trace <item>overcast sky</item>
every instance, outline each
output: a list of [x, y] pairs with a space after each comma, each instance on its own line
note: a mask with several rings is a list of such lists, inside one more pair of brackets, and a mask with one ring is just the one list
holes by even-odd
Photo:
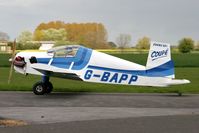
[[131, 34], [132, 38], [132, 43], [134, 43], [140, 38], [144, 36], [148, 36], [155, 41], [159, 41], [168, 42], [173, 44], [177, 43], [180, 38], [185, 37], [191, 37], [194, 39], [199, 41], [199, 0], [0, 0], [0, 30], [9, 34], [12, 39], [19, 35], [20, 32], [27, 30], [33, 31], [39, 23], [52, 21], [59, 20], [66, 22], [75, 22], [79, 23], [86, 22], [99, 22], [104, 24], [108, 31], [109, 41], [115, 41], [117, 36], [121, 33]]

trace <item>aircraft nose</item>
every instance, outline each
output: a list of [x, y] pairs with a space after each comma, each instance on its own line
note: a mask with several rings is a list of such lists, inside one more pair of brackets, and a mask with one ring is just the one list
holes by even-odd
[[15, 57], [13, 62], [14, 66], [23, 68], [24, 67], [26, 63], [24, 57], [18, 56]]

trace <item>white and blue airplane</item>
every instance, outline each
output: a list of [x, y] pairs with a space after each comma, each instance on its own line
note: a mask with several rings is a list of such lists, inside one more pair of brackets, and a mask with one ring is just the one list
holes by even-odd
[[49, 80], [51, 76], [69, 79], [79, 80], [89, 82], [103, 83], [110, 84], [135, 85], [140, 86], [144, 86], [165, 87], [170, 85], [185, 84], [190, 83], [190, 81], [185, 79], [181, 80], [175, 79], [174, 67], [174, 63], [171, 59], [171, 55], [170, 44], [166, 43], [155, 42], [151, 42], [150, 49], [146, 66], [141, 65], [122, 59], [81, 46], [77, 45], [71, 45], [56, 47], [44, 52], [29, 52], [23, 51], [18, 53], [15, 57], [13, 62], [15, 70], [20, 73], [25, 75], [30, 74], [38, 75], [42, 76], [42, 80], [33, 85], [33, 92], [37, 95], [42, 95], [46, 93], [50, 93], [53, 89], [53, 85]]

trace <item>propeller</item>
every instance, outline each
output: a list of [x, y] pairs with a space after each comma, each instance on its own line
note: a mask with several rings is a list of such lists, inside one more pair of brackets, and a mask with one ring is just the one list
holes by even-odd
[[12, 54], [11, 61], [11, 65], [8, 78], [8, 84], [10, 84], [13, 72], [13, 70], [14, 64], [13, 64], [15, 56], [16, 46], [16, 38], [13, 43]]

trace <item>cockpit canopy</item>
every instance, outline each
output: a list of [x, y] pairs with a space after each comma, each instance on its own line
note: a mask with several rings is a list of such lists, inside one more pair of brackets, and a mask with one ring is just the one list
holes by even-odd
[[55, 57], [74, 57], [76, 54], [80, 46], [78, 45], [65, 45], [67, 46], [63, 46], [55, 47], [47, 51], [47, 52], [49, 55], [53, 55]]

